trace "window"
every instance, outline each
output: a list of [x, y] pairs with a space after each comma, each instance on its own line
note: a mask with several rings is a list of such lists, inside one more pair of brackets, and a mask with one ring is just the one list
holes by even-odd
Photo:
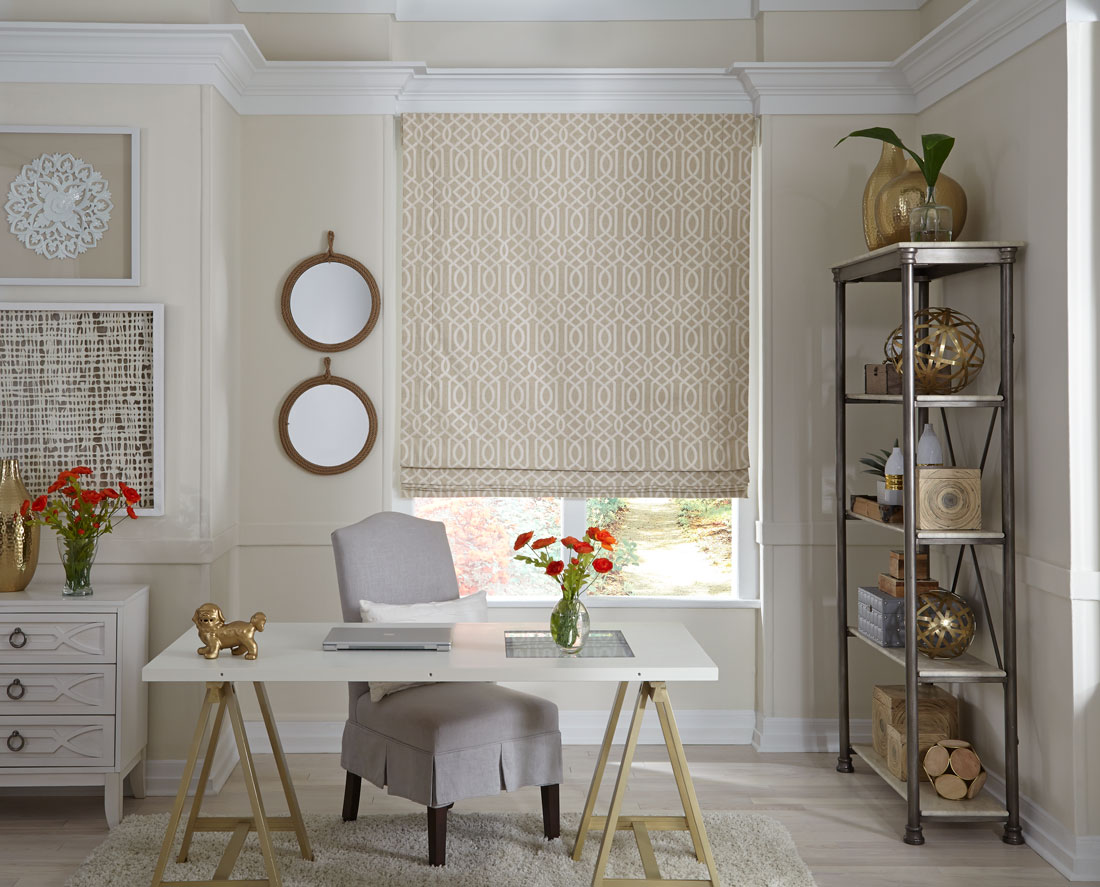
[[529, 529], [539, 534], [582, 536], [589, 525], [605, 527], [620, 541], [614, 554], [615, 570], [594, 584], [589, 595], [610, 598], [670, 598], [704, 600], [756, 597], [752, 580], [739, 579], [739, 544], [744, 500], [656, 498], [418, 498], [413, 500], [413, 513], [419, 517], [442, 521], [446, 525], [462, 595], [485, 589], [493, 599], [547, 599], [554, 595], [552, 583], [529, 566], [513, 560], [512, 542], [519, 533]]

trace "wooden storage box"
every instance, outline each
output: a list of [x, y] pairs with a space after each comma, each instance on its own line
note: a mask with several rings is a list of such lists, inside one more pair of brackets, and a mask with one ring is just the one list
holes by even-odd
[[[904, 598], [904, 579], [884, 574], [879, 574], [878, 586], [879, 590], [894, 597], [900, 598]], [[934, 590], [939, 587], [937, 580], [931, 579], [916, 579], [917, 593], [928, 590]]]
[[[904, 579], [904, 551], [892, 550], [890, 553], [890, 568], [889, 572], [890, 576], [899, 579]], [[916, 575], [917, 579], [926, 579], [930, 578], [929, 564], [929, 557], [927, 553], [920, 553], [916, 555]]]
[[981, 494], [981, 477], [979, 469], [953, 468], [919, 468], [917, 472], [916, 502], [917, 506], [917, 528], [924, 530], [980, 530], [982, 523]]
[[865, 394], [902, 394], [902, 383], [900, 375], [894, 365], [890, 363], [882, 363], [865, 365]]
[[[888, 731], [891, 727], [899, 736], [895, 753], [900, 754], [901, 768], [899, 772], [890, 771], [900, 779], [904, 780], [904, 755], [906, 716], [905, 701], [905, 687], [901, 685], [879, 685], [874, 687], [872, 698], [872, 744], [876, 752], [885, 757], [889, 766]], [[933, 685], [921, 685], [918, 694], [918, 719], [920, 730], [922, 753], [941, 739], [950, 738], [958, 735], [959, 727], [958, 699], [951, 694]]]

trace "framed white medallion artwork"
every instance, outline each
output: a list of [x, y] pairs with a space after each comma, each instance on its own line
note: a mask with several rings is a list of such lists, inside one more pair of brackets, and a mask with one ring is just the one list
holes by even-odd
[[52, 304], [0, 302], [0, 452], [18, 459], [24, 483], [32, 496], [41, 495], [62, 470], [85, 464], [94, 470], [90, 481], [95, 488], [126, 483], [142, 494], [136, 512], [147, 515], [164, 515], [163, 354], [163, 304]]
[[0, 234], [0, 285], [136, 285], [140, 284], [140, 131], [133, 127], [77, 127], [0, 125], [0, 202], [3, 206]]

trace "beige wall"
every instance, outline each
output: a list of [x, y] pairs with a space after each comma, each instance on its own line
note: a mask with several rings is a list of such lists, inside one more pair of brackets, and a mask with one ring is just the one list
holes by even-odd
[[[1068, 574], [1071, 566], [1070, 542], [1067, 337], [1071, 321], [1067, 310], [1066, 192], [1067, 173], [1066, 32], [1063, 27], [918, 115], [919, 130], [951, 133], [958, 140], [947, 170], [965, 186], [970, 207], [965, 238], [1027, 241], [1016, 274], [1016, 434], [1017, 546], [1022, 572], [1018, 583], [1021, 790], [1072, 830], [1078, 825], [1075, 816], [1073, 614], [1065, 589], [1041, 578]], [[981, 384], [995, 391], [998, 356], [994, 271], [944, 281], [941, 299], [972, 316], [981, 326], [989, 353]], [[999, 693], [995, 687], [965, 688], [972, 734], [982, 753], [999, 767], [1004, 758]], [[958, 436], [970, 464], [977, 464], [986, 422], [960, 423]], [[999, 474], [996, 445], [983, 492], [986, 516], [997, 515]], [[983, 567], [992, 590], [999, 588], [999, 560], [994, 552], [982, 552]], [[963, 588], [973, 594], [973, 580], [966, 571]], [[1028, 108], [1027, 126], [1020, 126], [1019, 109]], [[999, 617], [999, 603], [990, 602]]]
[[838, 12], [765, 12], [757, 18], [758, 40], [758, 61], [893, 61], [919, 39], [919, 15], [916, 11]]

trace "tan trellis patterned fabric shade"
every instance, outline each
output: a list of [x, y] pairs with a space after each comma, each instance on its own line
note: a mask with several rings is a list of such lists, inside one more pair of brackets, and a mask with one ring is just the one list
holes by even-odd
[[640, 496], [724, 497], [745, 495], [748, 469], [749, 231], [750, 158], [754, 127], [751, 115], [649, 114], [470, 114], [404, 114], [403, 119], [402, 369], [400, 483], [407, 496]]

